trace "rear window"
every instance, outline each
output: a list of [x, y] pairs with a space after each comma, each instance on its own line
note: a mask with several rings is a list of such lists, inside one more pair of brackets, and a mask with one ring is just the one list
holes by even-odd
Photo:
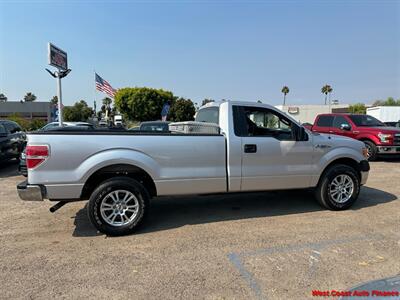
[[214, 123], [219, 124], [219, 108], [217, 107], [208, 107], [210, 108], [205, 108], [200, 110], [197, 114], [195, 120], [195, 121], [200, 122]]
[[320, 127], [332, 127], [333, 123], [334, 116], [320, 116], [317, 121], [317, 123], [316, 125]]
[[381, 127], [386, 125], [374, 117], [367, 115], [349, 115], [350, 118], [356, 126], [375, 127]]

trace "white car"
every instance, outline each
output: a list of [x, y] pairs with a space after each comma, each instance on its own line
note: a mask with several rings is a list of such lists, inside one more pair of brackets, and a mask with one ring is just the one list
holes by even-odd
[[[93, 127], [93, 125], [89, 123], [85, 122], [63, 122], [63, 124], [65, 127], [72, 126], [89, 127]], [[56, 128], [59, 127], [59, 122], [52, 122], [45, 125], [45, 126], [38, 130], [41, 131], [48, 131]]]

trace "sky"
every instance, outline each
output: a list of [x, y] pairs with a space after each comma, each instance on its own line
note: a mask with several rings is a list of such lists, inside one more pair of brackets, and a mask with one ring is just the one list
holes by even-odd
[[128, 1], [17, 1], [0, 0], [0, 93], [4, 93], [10, 100], [21, 100], [26, 92], [33, 92], [40, 101], [48, 101], [56, 92], [56, 81], [44, 69], [48, 67], [46, 43], [51, 42], [68, 53], [68, 64], [72, 71], [62, 82], [64, 104], [69, 105], [83, 98], [91, 105], [96, 98], [98, 102], [107, 95], [94, 91], [94, 70], [115, 88], [142, 86], [171, 90], [175, 95], [200, 102], [205, 98], [263, 102], [275, 105], [282, 103], [282, 86], [287, 85], [290, 91], [287, 97], [287, 104], [323, 104], [322, 86], [329, 83], [333, 88], [332, 99], [338, 99], [341, 103], [372, 102], [377, 99], [385, 99], [390, 96], [400, 99], [400, 0], [390, 1], [338, 1]]

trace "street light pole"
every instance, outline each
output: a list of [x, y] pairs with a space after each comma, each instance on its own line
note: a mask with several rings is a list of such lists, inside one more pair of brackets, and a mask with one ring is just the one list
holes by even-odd
[[58, 111], [58, 116], [59, 126], [62, 127], [63, 125], [62, 106], [62, 94], [61, 83], [61, 79], [67, 76], [71, 70], [72, 69], [68, 69], [64, 71], [59, 70], [59, 71], [52, 72], [48, 69], [45, 70], [53, 77], [57, 79], [57, 83]]
[[57, 80], [57, 85], [58, 103], [58, 116], [59, 126], [61, 127], [63, 126], [63, 122], [62, 105], [62, 96], [61, 79], [60, 72], [55, 72], [55, 73]]

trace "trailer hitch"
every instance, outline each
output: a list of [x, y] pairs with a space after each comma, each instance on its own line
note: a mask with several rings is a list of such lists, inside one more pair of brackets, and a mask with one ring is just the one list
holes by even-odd
[[54, 213], [55, 212], [69, 202], [67, 201], [61, 201], [57, 203], [48, 210], [52, 213]]

